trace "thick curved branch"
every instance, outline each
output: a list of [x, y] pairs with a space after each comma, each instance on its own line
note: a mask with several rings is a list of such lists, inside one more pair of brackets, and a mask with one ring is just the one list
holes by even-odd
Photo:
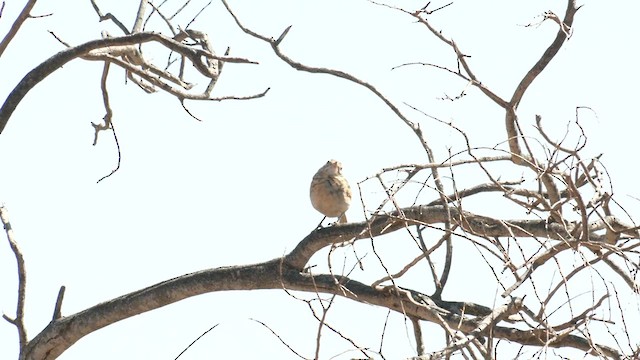
[[[441, 205], [426, 206], [422, 205], [401, 209], [404, 217], [399, 217], [398, 211], [387, 215], [378, 215], [371, 218], [369, 224], [365, 222], [352, 223], [324, 228], [316, 230], [303, 239], [285, 258], [285, 263], [294, 268], [303, 269], [311, 257], [319, 250], [332, 244], [340, 243], [356, 239], [367, 239], [387, 234], [400, 229], [404, 229], [407, 224], [433, 224], [447, 222], [451, 218], [455, 224], [460, 226], [469, 233], [485, 237], [537, 237], [565, 241], [574, 240], [571, 234], [576, 225], [569, 222], [565, 225], [544, 220], [501, 220], [475, 214], [452, 207], [445, 208]], [[593, 233], [589, 235], [592, 241], [604, 242], [604, 236]]]
[[[74, 59], [89, 55], [91, 51], [113, 47], [139, 44], [153, 41], [158, 42], [170, 49], [186, 56], [193, 62], [197, 69], [205, 74], [209, 72], [207, 65], [202, 63], [202, 57], [228, 62], [239, 63], [256, 63], [247, 59], [224, 56], [217, 56], [205, 51], [191, 48], [164, 35], [150, 32], [144, 32], [123, 36], [93, 40], [85, 43], [62, 51], [54, 55], [30, 71], [17, 85], [8, 96], [0, 109], [0, 134], [18, 105], [30, 90], [41, 81], [68, 62]], [[91, 55], [100, 55], [95, 53]]]
[[522, 155], [519, 143], [519, 137], [516, 124], [517, 119], [516, 110], [523, 96], [528, 88], [536, 78], [546, 67], [556, 55], [568, 37], [576, 12], [580, 8], [576, 6], [576, 0], [568, 0], [567, 4], [567, 8], [564, 19], [559, 24], [559, 29], [554, 40], [545, 51], [541, 57], [521, 80], [513, 94], [506, 112], [505, 121], [510, 151], [514, 154], [514, 162], [519, 163], [518, 157]]
[[[29, 343], [21, 359], [38, 360], [53, 360], [80, 339], [90, 333], [113, 323], [193, 296], [216, 291], [259, 289], [276, 289], [283, 288], [314, 293], [320, 292], [341, 296], [360, 302], [384, 307], [409, 316], [436, 323], [444, 320], [450, 327], [475, 336], [492, 331], [492, 336], [528, 345], [559, 347], [572, 347], [593, 353], [593, 345], [586, 339], [578, 336], [570, 335], [555, 338], [544, 329], [522, 330], [498, 326], [487, 327], [483, 325], [486, 320], [464, 317], [449, 312], [432, 303], [415, 298], [410, 291], [390, 291], [386, 288], [375, 288], [345, 277], [329, 275], [313, 275], [290, 268], [278, 258], [264, 263], [242, 266], [211, 269], [184, 275], [117, 298], [100, 304], [76, 314], [53, 321]], [[619, 358], [620, 354], [616, 350], [603, 346], [595, 345], [598, 350], [613, 358]]]
[[567, 7], [564, 18], [559, 26], [559, 27], [556, 37], [545, 51], [541, 57], [527, 73], [521, 81], [514, 92], [510, 101], [511, 106], [517, 108], [526, 91], [531, 84], [546, 67], [556, 55], [562, 46], [564, 42], [568, 37], [574, 21], [574, 17], [579, 8], [576, 4], [576, 0], [569, 0], [567, 3]]
[[177, 302], [190, 297], [210, 292], [219, 291], [251, 289], [277, 289], [282, 287], [279, 277], [280, 271], [280, 261], [272, 261], [260, 264], [236, 267], [230, 267], [207, 270], [189, 274], [162, 282], [97, 305], [76, 314], [64, 317], [51, 322], [43, 331], [30, 341], [21, 359], [40, 360], [48, 360], [55, 359], [67, 349], [80, 339], [90, 333], [121, 320]]

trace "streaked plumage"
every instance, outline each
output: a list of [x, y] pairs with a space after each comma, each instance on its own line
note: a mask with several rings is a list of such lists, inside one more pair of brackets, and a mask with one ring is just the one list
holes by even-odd
[[341, 174], [342, 167], [341, 163], [335, 160], [329, 160], [326, 164], [321, 167], [314, 176], [310, 188], [310, 196], [313, 207], [325, 216], [330, 217], [339, 218], [337, 223], [346, 223], [347, 219], [345, 213], [349, 208], [352, 196], [351, 189], [347, 181]]

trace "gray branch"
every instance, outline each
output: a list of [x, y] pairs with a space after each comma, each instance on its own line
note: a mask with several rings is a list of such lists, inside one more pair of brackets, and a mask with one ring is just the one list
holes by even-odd
[[[54, 359], [83, 337], [97, 330], [121, 320], [195, 296], [207, 293], [221, 291], [267, 289], [287, 289], [315, 293], [319, 292], [341, 296], [358, 302], [381, 306], [420, 320], [439, 323], [444, 319], [449, 327], [477, 337], [489, 331], [493, 337], [512, 341], [525, 345], [560, 347], [571, 347], [591, 352], [596, 351], [601, 352], [612, 358], [619, 358], [620, 354], [615, 349], [591, 343], [588, 339], [573, 335], [552, 338], [553, 332], [547, 329], [520, 330], [508, 327], [483, 325], [487, 314], [480, 305], [476, 306], [478, 317], [464, 315], [456, 308], [455, 303], [437, 300], [411, 290], [401, 289], [395, 290], [388, 287], [374, 287], [343, 276], [325, 275], [311, 275], [303, 270], [312, 255], [324, 247], [353, 239], [364, 239], [390, 233], [403, 228], [409, 223], [440, 223], [446, 220], [449, 211], [453, 222], [457, 222], [468, 231], [489, 236], [536, 236], [567, 241], [571, 239], [570, 233], [559, 224], [533, 220], [498, 220], [438, 205], [434, 206], [419, 206], [403, 209], [406, 218], [401, 219], [393, 214], [376, 216], [368, 223], [354, 223], [315, 230], [300, 242], [295, 249], [284, 257], [257, 264], [209, 269], [177, 277], [94, 306], [79, 313], [53, 320], [44, 330], [28, 343], [21, 359], [38, 360]], [[464, 305], [474, 307], [471, 302]]]

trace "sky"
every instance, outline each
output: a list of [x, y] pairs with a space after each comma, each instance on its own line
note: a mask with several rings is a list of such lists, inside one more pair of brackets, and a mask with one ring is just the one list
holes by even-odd
[[[70, 62], [32, 89], [16, 110], [0, 138], [3, 166], [0, 172], [0, 201], [8, 208], [15, 235], [25, 257], [28, 277], [26, 323], [30, 339], [50, 321], [59, 286], [67, 286], [62, 314], [72, 314], [109, 299], [176, 276], [203, 269], [265, 261], [288, 253], [321, 219], [308, 200], [308, 186], [315, 171], [330, 158], [339, 159], [357, 197], [348, 213], [350, 221], [363, 221], [365, 210], [373, 210], [385, 195], [373, 181], [360, 182], [391, 165], [428, 162], [412, 132], [374, 94], [339, 78], [296, 71], [277, 58], [269, 46], [241, 32], [218, 0], [213, 2], [190, 27], [208, 33], [218, 54], [230, 46], [232, 55], [258, 61], [259, 65], [227, 63], [212, 95], [252, 95], [271, 88], [265, 97], [249, 101], [187, 102], [187, 106], [202, 122], [189, 117], [175, 99], [163, 92], [149, 95], [125, 80], [123, 71], [113, 67], [108, 83], [122, 160], [119, 171], [100, 183], [96, 181], [116, 167], [117, 155], [112, 135], [104, 132], [94, 147], [92, 122], [99, 122], [105, 114], [99, 89], [102, 64], [80, 60]], [[441, 100], [445, 95], [456, 96], [467, 84], [441, 71], [421, 66], [392, 67], [405, 63], [426, 62], [455, 66], [453, 53], [408, 15], [365, 1], [288, 1], [255, 2], [232, 0], [228, 2], [245, 26], [268, 37], [277, 37], [288, 25], [293, 25], [280, 48], [291, 57], [308, 65], [340, 69], [373, 84], [414, 121], [419, 122], [438, 160], [464, 148], [460, 135], [401, 104], [406, 103], [465, 130], [477, 146], [493, 146], [506, 140], [503, 112], [473, 88], [459, 101]], [[636, 16], [640, 8], [636, 2], [593, 2], [586, 2], [576, 17], [572, 37], [526, 94], [518, 112], [525, 131], [534, 135], [534, 115], [541, 114], [548, 131], [561, 137], [579, 105], [593, 109], [581, 112], [580, 122], [589, 137], [584, 156], [602, 155], [617, 199], [632, 216], [640, 212], [635, 173], [630, 163], [637, 150], [638, 116], [635, 110], [640, 76], [635, 68], [638, 50]], [[128, 358], [174, 359], [190, 342], [215, 324], [220, 324], [185, 353], [180, 359], [227, 358], [295, 358], [269, 331], [251, 319], [266, 323], [307, 358], [313, 356], [317, 326], [306, 305], [277, 290], [206, 294], [128, 319], [86, 336], [59, 357], [66, 360]], [[549, 21], [529, 27], [547, 9], [563, 16], [566, 3], [557, 1], [457, 0], [447, 9], [432, 15], [431, 21], [462, 48], [480, 80], [506, 99], [555, 35], [558, 26]], [[71, 45], [98, 38], [103, 30], [118, 36], [118, 29], [109, 22], [99, 22], [88, 1], [56, 2], [41, 0], [32, 13], [52, 15], [27, 21], [0, 60], [0, 93], [3, 99], [27, 72], [64, 47], [49, 34], [49, 30]], [[377, 349], [387, 313], [382, 309], [341, 299], [328, 319], [361, 344]], [[487, 268], [462, 250], [459, 260], [469, 263], [456, 269], [445, 295], [454, 300], [474, 301], [488, 306], [501, 301], [495, 284], [486, 283]], [[0, 243], [0, 312], [14, 315], [17, 283], [14, 257], [4, 239]], [[383, 352], [388, 359], [414, 356], [410, 327], [399, 314], [391, 314]], [[415, 255], [406, 243], [390, 236], [377, 244], [391, 266], [399, 266]], [[326, 331], [320, 357], [345, 359], [357, 356], [348, 344]], [[12, 326], [0, 322], [0, 359], [17, 358], [17, 335]], [[104, 1], [98, 4], [130, 27], [136, 11], [135, 2], [114, 4]], [[0, 19], [0, 34], [4, 34], [23, 5], [9, 0]], [[514, 212], [495, 204], [471, 203], [476, 211], [510, 217]], [[175, 23], [185, 26], [206, 2], [193, 1]], [[371, 260], [370, 271], [355, 275], [364, 282], [377, 279], [380, 271]], [[167, 56], [150, 46], [150, 58], [162, 65]], [[457, 175], [458, 186], [475, 184], [475, 179]], [[424, 3], [408, 0], [401, 5], [410, 10], [422, 7]], [[168, 33], [158, 20], [149, 27]], [[180, 1], [170, 1], [165, 8], [177, 8]], [[637, 299], [629, 299], [630, 308], [638, 309]], [[364, 244], [356, 251], [370, 251]], [[433, 192], [422, 200], [433, 200]]]

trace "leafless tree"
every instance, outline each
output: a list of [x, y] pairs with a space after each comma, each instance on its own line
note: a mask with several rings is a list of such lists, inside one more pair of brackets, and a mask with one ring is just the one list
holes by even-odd
[[[433, 63], [406, 63], [398, 66], [428, 66], [464, 80], [504, 112], [504, 143], [493, 147], [474, 147], [474, 136], [409, 104], [395, 104], [371, 83], [339, 70], [310, 66], [292, 59], [281, 47], [292, 27], [274, 36], [260, 34], [247, 25], [226, 0], [222, 1], [229, 14], [247, 35], [263, 41], [281, 61], [300, 71], [336, 77], [363, 87], [388, 107], [414, 134], [429, 162], [388, 167], [359, 182], [357, 187], [374, 186], [383, 189], [386, 198], [373, 204], [363, 197], [366, 221], [318, 228], [301, 240], [293, 250], [283, 256], [256, 264], [207, 269], [175, 278], [120, 296], [77, 313], [63, 316], [60, 311], [65, 289], [61, 288], [52, 321], [34, 337], [28, 340], [24, 323], [26, 269], [5, 208], [0, 212], [9, 243], [18, 263], [19, 288], [16, 314], [3, 317], [17, 328], [21, 359], [54, 359], [86, 335], [121, 320], [204, 293], [247, 289], [281, 289], [307, 304], [319, 323], [315, 358], [319, 358], [322, 331], [332, 331], [343, 337], [365, 358], [384, 357], [381, 352], [362, 347], [325, 320], [337, 298], [378, 306], [403, 315], [411, 325], [417, 347], [415, 359], [445, 359], [457, 354], [470, 359], [494, 359], [506, 343], [537, 349], [574, 349], [599, 358], [639, 358], [640, 350], [624, 317], [622, 298], [638, 297], [638, 228], [612, 196], [608, 176], [600, 157], [586, 158], [582, 155], [587, 138], [579, 122], [584, 108], [577, 108], [571, 133], [559, 139], [545, 130], [543, 118], [536, 115], [536, 133], [528, 133], [520, 126], [518, 107], [533, 81], [540, 76], [574, 30], [574, 19], [579, 9], [574, 0], [568, 0], [564, 14], [545, 13], [542, 20], [557, 23], [557, 34], [508, 97], [501, 96], [475, 75], [463, 45], [446, 37], [430, 20], [446, 9], [448, 4], [409, 10], [372, 2], [370, 6], [383, 6], [422, 26], [456, 57], [457, 68]], [[101, 85], [106, 113], [103, 123], [94, 124], [96, 140], [100, 131], [113, 130], [106, 80], [111, 64], [125, 69], [129, 80], [146, 92], [162, 90], [176, 97], [184, 107], [184, 100], [252, 99], [266, 94], [214, 97], [210, 96], [224, 63], [252, 64], [250, 59], [215, 54], [206, 34], [188, 28], [176, 29], [161, 7], [142, 0], [131, 30], [110, 13], [104, 14], [91, 0], [100, 21], [112, 21], [125, 33], [72, 46], [59, 39], [66, 48], [32, 70], [13, 90], [0, 109], [0, 132], [26, 93], [62, 65], [74, 59], [103, 62], [104, 70]], [[443, 292], [448, 287], [465, 286], [450, 280], [456, 250], [469, 245], [477, 250], [474, 255], [494, 274], [485, 281], [502, 290], [501, 297], [492, 308], [467, 300], [444, 299]], [[420, 124], [428, 121], [453, 128], [467, 146], [445, 158], [437, 158]], [[415, 252], [400, 266], [390, 263], [378, 246], [384, 235], [399, 232], [415, 243]], [[495, 197], [495, 201], [524, 215], [520, 218], [507, 218], [469, 211], [478, 195]], [[373, 283], [358, 278], [367, 265], [354, 248], [360, 242], [368, 242], [385, 274]], [[159, 43], [170, 55], [164, 69], [146, 59], [143, 45], [150, 42]], [[36, 1], [30, 0], [0, 45], [0, 57], [32, 10]], [[199, 75], [209, 80], [203, 92], [193, 94], [191, 83], [185, 79], [186, 63], [191, 63]], [[445, 345], [435, 351], [423, 337], [424, 327], [442, 329]], [[405, 281], [407, 274], [428, 269], [430, 295], [417, 290], [425, 285]], [[164, 19], [170, 35], [145, 30], [145, 22], [153, 15]], [[309, 263], [312, 257], [328, 247], [326, 270], [318, 270]], [[465, 93], [448, 98], [454, 102]], [[352, 257], [346, 255], [353, 246]]]

